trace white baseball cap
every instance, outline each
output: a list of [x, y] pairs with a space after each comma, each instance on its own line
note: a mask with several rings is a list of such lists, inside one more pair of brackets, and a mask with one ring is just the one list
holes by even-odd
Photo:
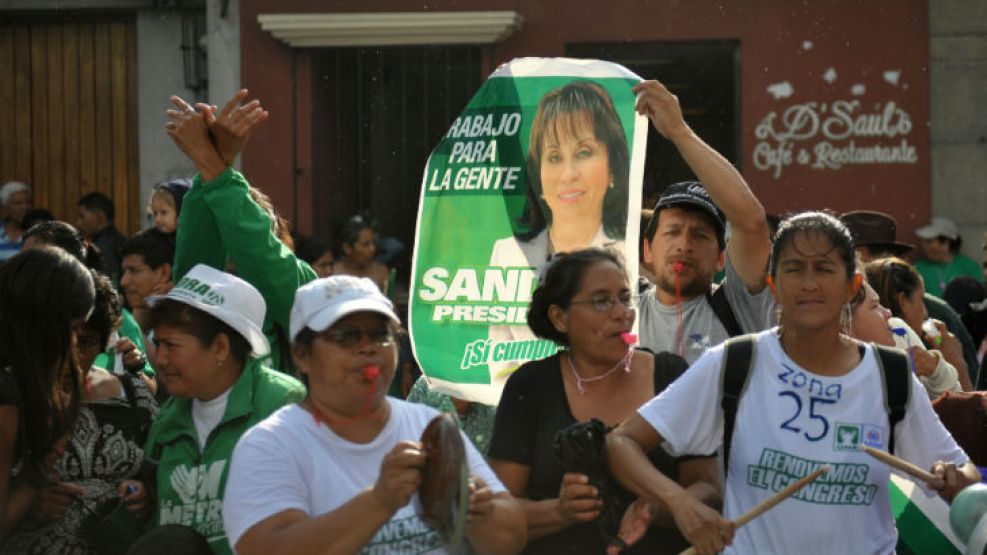
[[290, 318], [290, 335], [293, 342], [301, 331], [307, 328], [317, 332], [326, 330], [343, 317], [356, 312], [365, 311], [378, 312], [396, 323], [400, 323], [390, 300], [384, 296], [374, 282], [367, 278], [359, 278], [352, 276], [340, 275], [314, 280], [299, 288], [296, 292]]
[[944, 217], [933, 217], [931, 223], [916, 230], [915, 233], [920, 239], [933, 239], [939, 237], [945, 237], [949, 239], [954, 240], [959, 237], [958, 229], [956, 225], [951, 219]]
[[249, 343], [254, 354], [258, 356], [266, 355], [270, 350], [269, 343], [262, 330], [263, 323], [266, 312], [266, 304], [260, 292], [249, 283], [238, 277], [202, 264], [197, 264], [177, 282], [166, 295], [149, 296], [146, 300], [150, 307], [162, 299], [168, 299], [189, 305], [206, 313], [225, 323], [241, 334]]

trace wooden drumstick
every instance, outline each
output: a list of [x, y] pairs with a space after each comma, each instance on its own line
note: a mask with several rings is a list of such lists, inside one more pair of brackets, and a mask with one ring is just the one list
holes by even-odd
[[928, 484], [935, 489], [942, 489], [945, 485], [943, 480], [924, 470], [904, 460], [884, 451], [865, 446], [861, 448], [871, 456], [903, 472]]
[[[823, 465], [813, 472], [794, 482], [787, 487], [761, 502], [751, 509], [733, 521], [735, 528], [739, 528], [772, 508], [787, 498], [803, 488], [823, 474], [829, 472], [831, 466]], [[678, 555], [695, 555], [695, 549], [691, 547]]]

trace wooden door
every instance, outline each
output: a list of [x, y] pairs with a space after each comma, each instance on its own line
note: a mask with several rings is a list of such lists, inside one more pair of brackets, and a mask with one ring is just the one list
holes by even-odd
[[133, 18], [103, 19], [73, 17], [66, 20], [38, 19], [8, 20], [0, 24], [0, 183], [15, 179], [33, 186], [35, 207], [50, 209], [58, 219], [76, 224], [78, 199], [89, 192], [99, 191], [113, 199], [116, 209], [115, 223], [124, 234], [139, 230], [142, 212], [139, 193], [137, 127], [135, 26]]

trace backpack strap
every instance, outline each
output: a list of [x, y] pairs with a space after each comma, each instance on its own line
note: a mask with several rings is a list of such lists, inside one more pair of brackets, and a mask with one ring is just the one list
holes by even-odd
[[723, 441], [724, 473], [728, 472], [730, 449], [739, 402], [748, 381], [755, 352], [755, 339], [753, 335], [743, 335], [726, 341], [721, 372], [721, 385], [722, 391], [721, 404], [724, 418]]
[[895, 447], [895, 427], [904, 418], [907, 406], [911, 393], [911, 381], [909, 364], [907, 356], [901, 351], [874, 344], [877, 355], [877, 363], [883, 378], [883, 389], [885, 408], [887, 412], [889, 421], [888, 452], [893, 454]]
[[705, 295], [708, 302], [717, 317], [726, 330], [729, 337], [735, 337], [743, 335], [743, 330], [739, 324], [726, 296], [725, 288], [721, 285], [715, 287], [712, 292], [707, 291]]

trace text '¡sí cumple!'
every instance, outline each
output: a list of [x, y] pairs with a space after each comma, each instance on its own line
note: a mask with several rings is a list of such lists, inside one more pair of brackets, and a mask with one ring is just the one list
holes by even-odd
[[478, 114], [462, 116], [456, 119], [445, 136], [445, 140], [453, 141], [444, 167], [430, 167], [427, 182], [428, 191], [482, 191], [515, 190], [521, 178], [521, 166], [499, 165], [497, 141], [499, 137], [513, 137], [517, 135], [521, 122], [521, 114], [516, 112], [497, 114]]

